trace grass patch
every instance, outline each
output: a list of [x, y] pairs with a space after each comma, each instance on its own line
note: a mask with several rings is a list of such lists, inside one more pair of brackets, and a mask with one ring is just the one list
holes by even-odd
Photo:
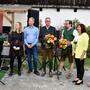
[[[86, 58], [85, 61], [85, 67], [86, 67], [90, 68], [90, 58]], [[66, 59], [65, 62], [65, 66], [68, 70], [70, 67], [70, 65], [68, 59]], [[40, 68], [41, 64], [41, 56], [39, 56], [39, 65], [38, 65]], [[75, 67], [76, 67], [76, 66], [75, 65]]]
[[6, 72], [7, 71], [0, 71], [0, 80], [3, 78]]
[[[90, 68], [90, 58], [86, 58], [85, 61], [85, 67], [86, 67]], [[69, 59], [65, 60], [65, 67], [69, 69], [70, 68], [70, 64], [69, 64], [68, 60]]]
[[86, 58], [85, 62], [85, 66], [89, 68], [90, 68], [90, 58]]

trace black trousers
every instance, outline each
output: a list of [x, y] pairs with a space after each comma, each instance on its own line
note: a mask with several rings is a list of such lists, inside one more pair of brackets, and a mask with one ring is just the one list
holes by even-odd
[[77, 78], [80, 78], [78, 79], [83, 80], [84, 72], [84, 59], [82, 60], [75, 58], [76, 65], [77, 73]]
[[1, 55], [3, 47], [3, 43], [0, 43], [0, 68], [1, 66], [2, 60], [1, 59]]
[[[18, 72], [22, 71], [21, 70], [22, 60], [20, 55], [17, 56], [18, 64]], [[15, 56], [11, 56], [13, 57], [10, 57], [10, 70], [13, 74], [13, 67]]]
[[0, 68], [2, 63], [1, 56], [1, 51], [0, 53]]

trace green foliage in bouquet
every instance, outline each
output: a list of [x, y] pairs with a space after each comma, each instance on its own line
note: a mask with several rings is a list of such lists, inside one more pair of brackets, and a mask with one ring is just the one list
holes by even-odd
[[0, 43], [3, 43], [6, 39], [4, 35], [0, 33]]
[[46, 48], [53, 48], [54, 45], [55, 47], [55, 41], [56, 43], [57, 39], [54, 35], [49, 34], [45, 36], [45, 44]]

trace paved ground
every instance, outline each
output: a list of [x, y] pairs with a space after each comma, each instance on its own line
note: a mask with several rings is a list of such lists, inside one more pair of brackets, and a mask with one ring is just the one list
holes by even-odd
[[32, 73], [29, 75], [27, 74], [25, 70], [24, 69], [21, 76], [19, 76], [16, 74], [11, 77], [8, 77], [7, 73], [4, 78], [1, 80], [7, 85], [2, 85], [0, 82], [0, 90], [90, 90], [90, 87], [87, 86], [88, 83], [90, 86], [90, 70], [87, 70], [85, 73], [84, 80], [84, 84], [79, 86], [75, 86], [71, 81], [73, 80], [73, 76], [71, 79], [67, 80], [65, 77], [65, 73], [64, 73], [60, 76], [60, 80], [57, 80], [57, 78], [55, 74], [52, 78], [48, 77], [48, 73], [45, 77], [37, 76]]

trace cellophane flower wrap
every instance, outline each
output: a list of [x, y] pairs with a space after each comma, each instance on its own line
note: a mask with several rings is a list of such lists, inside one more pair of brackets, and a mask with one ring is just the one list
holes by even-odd
[[53, 48], [55, 45], [55, 41], [56, 43], [57, 39], [54, 35], [50, 34], [47, 34], [45, 37], [45, 44], [46, 48]]
[[67, 45], [67, 39], [65, 39], [61, 38], [60, 40], [59, 38], [59, 48], [66, 49]]

